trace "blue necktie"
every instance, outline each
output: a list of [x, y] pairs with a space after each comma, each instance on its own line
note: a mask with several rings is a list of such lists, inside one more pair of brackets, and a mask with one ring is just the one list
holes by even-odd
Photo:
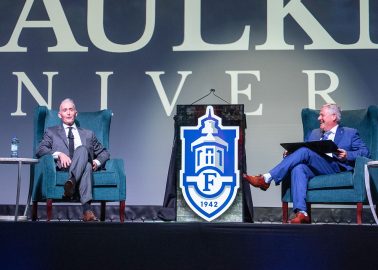
[[333, 132], [330, 131], [325, 132], [322, 136], [321, 139], [322, 140], [328, 140], [329, 135]]

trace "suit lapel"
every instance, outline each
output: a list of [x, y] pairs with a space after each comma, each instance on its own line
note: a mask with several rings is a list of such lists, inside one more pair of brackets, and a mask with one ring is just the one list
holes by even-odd
[[319, 128], [320, 129], [316, 129], [316, 136], [317, 140], [320, 140], [322, 137], [323, 133], [321, 129]]
[[77, 127], [77, 128], [80, 138], [82, 145], [85, 146], [87, 145], [85, 133], [84, 132], [81, 128]]
[[336, 131], [335, 137], [334, 140], [335, 144], [338, 145], [344, 133], [344, 131], [343, 127], [339, 126]]
[[63, 126], [61, 125], [60, 127], [59, 125], [58, 134], [61, 138], [68, 150], [68, 142], [66, 134]]

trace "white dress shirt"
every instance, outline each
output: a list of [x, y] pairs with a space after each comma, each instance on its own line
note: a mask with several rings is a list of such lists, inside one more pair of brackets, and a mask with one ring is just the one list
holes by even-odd
[[337, 129], [339, 125], [337, 125], [331, 129], [330, 132], [329, 137], [328, 135], [328, 140], [330, 140], [334, 141], [335, 136]]
[[[72, 127], [72, 131], [74, 138], [74, 149], [82, 145], [81, 139], [79, 134], [78, 131], [77, 127], [75, 123], [71, 126], [69, 126], [63, 123], [63, 127], [65, 131], [67, 139], [67, 144], [68, 142], [68, 137], [69, 127]], [[61, 152], [57, 152], [59, 151], [53, 153], [53, 157], [54, 159], [58, 159], [58, 157]], [[95, 158], [94, 163], [95, 161], [98, 167], [102, 164], [96, 159]]]
[[[74, 138], [74, 149], [82, 145], [81, 139], [77, 129], [76, 124], [74, 124], [71, 126], [69, 126], [63, 123], [63, 128], [64, 128], [67, 140], [67, 144], [68, 142], [68, 137], [69, 127], [72, 127], [72, 131]], [[58, 152], [54, 152], [53, 155], [54, 159], [58, 159], [58, 157], [61, 152], [57, 151]]]
[[[329, 133], [327, 140], [331, 140], [334, 141], [335, 136], [337, 129], [339, 125], [336, 125], [336, 126], [332, 128], [332, 129], [328, 131]], [[326, 153], [327, 155], [331, 157], [333, 156], [332, 153]]]

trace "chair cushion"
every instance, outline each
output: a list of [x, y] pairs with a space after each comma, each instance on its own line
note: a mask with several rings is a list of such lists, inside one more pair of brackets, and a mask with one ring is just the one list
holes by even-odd
[[[104, 171], [94, 172], [93, 175], [93, 185], [94, 187], [99, 186], [116, 186], [118, 185], [117, 176], [116, 172], [106, 170], [108, 171]], [[68, 178], [68, 172], [57, 171], [57, 186], [64, 186], [64, 185]]]
[[118, 185], [117, 176], [116, 172], [112, 171], [103, 171], [99, 172], [95, 172], [93, 175], [94, 181], [94, 186], [116, 186]]
[[353, 176], [352, 172], [343, 172], [339, 173], [330, 175], [323, 175], [317, 176], [311, 179], [308, 183], [308, 190], [323, 189], [334, 188], [338, 188], [353, 187]]

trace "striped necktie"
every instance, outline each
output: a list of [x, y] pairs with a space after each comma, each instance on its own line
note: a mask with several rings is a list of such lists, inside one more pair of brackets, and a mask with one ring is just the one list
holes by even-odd
[[324, 133], [323, 134], [321, 138], [321, 140], [328, 140], [329, 135], [333, 134], [332, 133], [331, 131], [328, 131]]

